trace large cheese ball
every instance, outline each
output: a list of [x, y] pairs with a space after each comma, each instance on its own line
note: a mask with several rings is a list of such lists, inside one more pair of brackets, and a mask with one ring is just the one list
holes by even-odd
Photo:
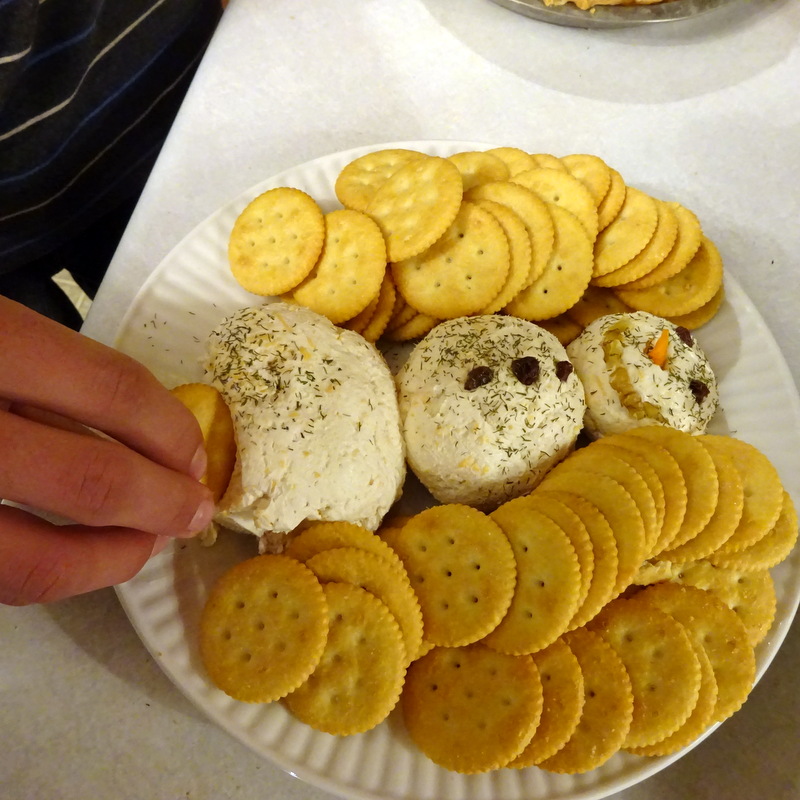
[[224, 320], [210, 335], [205, 369], [208, 382], [219, 389], [231, 412], [237, 444], [237, 458], [230, 484], [219, 505], [215, 520], [219, 525], [261, 537], [261, 549], [279, 549], [284, 535], [311, 521], [349, 521], [374, 531], [401, 493], [405, 474], [405, 456], [393, 377], [377, 349], [357, 333], [337, 327], [319, 314], [298, 305], [276, 302], [239, 310]]
[[443, 321], [418, 343], [396, 376], [401, 416], [409, 466], [434, 497], [442, 503], [463, 503], [487, 511], [534, 488], [547, 471], [571, 451], [581, 427], [585, 408], [583, 388], [568, 359], [564, 348], [553, 335], [531, 322], [509, 316], [485, 315]]

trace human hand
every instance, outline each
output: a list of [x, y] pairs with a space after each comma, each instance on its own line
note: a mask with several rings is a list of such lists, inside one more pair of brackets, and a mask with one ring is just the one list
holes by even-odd
[[18, 508], [0, 505], [0, 603], [19, 605], [56, 600], [125, 581], [137, 573], [151, 555], [164, 547], [171, 537], [188, 537], [203, 529], [211, 519], [214, 507], [208, 489], [199, 482], [207, 464], [201, 432], [192, 414], [162, 386], [148, 370], [129, 357], [66, 328], [6, 298], [0, 300], [0, 498], [72, 519], [74, 524], [59, 526]]

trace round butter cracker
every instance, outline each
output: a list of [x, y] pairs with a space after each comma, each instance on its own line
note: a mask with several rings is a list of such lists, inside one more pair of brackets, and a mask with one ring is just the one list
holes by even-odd
[[296, 286], [311, 272], [322, 250], [325, 233], [325, 222], [322, 210], [311, 196], [295, 188], [279, 187], [263, 193], [250, 202], [236, 219], [229, 239], [228, 250], [229, 261], [234, 278], [244, 289], [258, 295], [266, 296], [281, 295]]
[[298, 561], [282, 555], [263, 555], [240, 562], [223, 574], [213, 586], [201, 616], [199, 642], [202, 661], [213, 682], [228, 695], [240, 701], [264, 703], [282, 698], [302, 684], [316, 667], [322, 655], [328, 633], [328, 610], [324, 592], [314, 573]]

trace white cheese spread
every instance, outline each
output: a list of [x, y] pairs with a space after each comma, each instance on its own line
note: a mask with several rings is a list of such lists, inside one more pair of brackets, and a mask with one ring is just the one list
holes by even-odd
[[[593, 321], [566, 349], [584, 386], [587, 406], [585, 421], [587, 432], [595, 438], [622, 432], [638, 426], [658, 424], [695, 434], [703, 433], [718, 407], [719, 399], [716, 379], [706, 356], [690, 331], [644, 311], [608, 315]], [[660, 357], [650, 357], [663, 331], [666, 331], [666, 352]]]
[[312, 520], [350, 521], [374, 531], [401, 492], [405, 474], [405, 455], [393, 378], [376, 348], [359, 335], [331, 324], [326, 318], [300, 306], [277, 302], [239, 310], [220, 324], [210, 335], [205, 371], [208, 381], [220, 390], [232, 413], [237, 445], [237, 463], [228, 489], [221, 501], [214, 521], [226, 527], [262, 536], [264, 542], [274, 542], [276, 533], [287, 533]]
[[580, 430], [585, 408], [581, 383], [569, 363], [565, 349], [553, 335], [533, 323], [509, 316], [486, 315], [453, 319], [440, 323], [416, 346], [397, 375], [400, 409], [409, 465], [431, 494], [442, 503], [463, 503], [487, 510], [531, 490], [551, 467], [571, 451]]

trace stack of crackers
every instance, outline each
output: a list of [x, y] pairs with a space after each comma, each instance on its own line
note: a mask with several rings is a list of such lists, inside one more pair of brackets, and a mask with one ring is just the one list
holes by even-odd
[[673, 753], [740, 708], [755, 680], [755, 647], [767, 634], [775, 614], [775, 593], [769, 570], [788, 555], [798, 535], [796, 511], [772, 464], [753, 446], [732, 437], [687, 434], [657, 425], [605, 438], [575, 452], [553, 470], [530, 495], [510, 501], [488, 515], [464, 505], [436, 505], [411, 517], [390, 519], [376, 535], [349, 523], [316, 523], [291, 540], [283, 556], [260, 556], [233, 567], [213, 589], [201, 621], [201, 652], [211, 678], [232, 697], [255, 703], [281, 699], [295, 716], [318, 730], [344, 736], [373, 728], [399, 703], [410, 738], [438, 766], [464, 773], [537, 766], [548, 771], [575, 774], [596, 768], [620, 750], [649, 757]]
[[280, 186], [252, 200], [237, 219], [230, 238], [229, 257], [234, 277], [250, 292], [300, 303], [368, 338], [401, 341], [420, 338], [442, 319], [478, 314], [506, 313], [537, 322], [567, 343], [597, 316], [618, 311], [644, 310], [693, 330], [713, 317], [723, 301], [723, 267], [719, 251], [703, 232], [696, 215], [678, 203], [659, 200], [626, 183], [620, 174], [595, 154], [532, 154], [516, 147], [499, 147], [481, 151], [459, 152], [445, 159], [406, 149], [382, 149], [361, 156], [344, 167], [335, 181], [335, 193], [344, 208], [324, 214], [315, 199], [295, 188]]

